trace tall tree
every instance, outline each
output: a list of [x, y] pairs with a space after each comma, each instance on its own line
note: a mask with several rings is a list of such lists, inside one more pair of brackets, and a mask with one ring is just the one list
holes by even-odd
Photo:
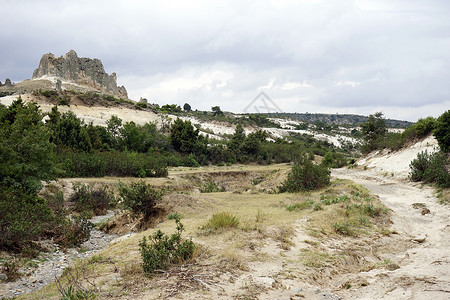
[[190, 121], [184, 121], [178, 118], [177, 118], [171, 127], [170, 139], [173, 147], [176, 150], [183, 153], [193, 153], [195, 149], [199, 136], [199, 131], [194, 129]]
[[446, 152], [450, 152], [450, 110], [448, 110], [442, 114], [436, 121], [436, 123], [434, 131], [434, 136], [435, 136], [442, 151]]
[[377, 112], [373, 115], [370, 115], [367, 121], [363, 123], [361, 127], [365, 142], [366, 142], [365, 147], [365, 151], [369, 152], [375, 150], [380, 140], [384, 138], [387, 134], [386, 121], [383, 116], [383, 112]]

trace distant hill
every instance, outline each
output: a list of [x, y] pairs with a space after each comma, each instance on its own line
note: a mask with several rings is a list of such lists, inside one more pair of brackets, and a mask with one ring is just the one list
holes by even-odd
[[[357, 115], [349, 114], [324, 114], [316, 113], [318, 114], [306, 113], [269, 113], [265, 115], [270, 117], [289, 118], [305, 122], [312, 123], [319, 122], [323, 122], [327, 124], [350, 125], [355, 126], [368, 120], [368, 116]], [[390, 119], [386, 119], [386, 123], [388, 127], [393, 128], [405, 128], [413, 124], [412, 122], [399, 120]]]

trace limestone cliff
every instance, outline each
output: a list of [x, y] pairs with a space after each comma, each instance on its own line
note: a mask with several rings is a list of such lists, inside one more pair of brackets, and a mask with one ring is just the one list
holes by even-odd
[[55, 57], [53, 53], [44, 54], [41, 59], [38, 67], [33, 73], [33, 79], [37, 79], [46, 76], [52, 76], [57, 77], [64, 81], [70, 81], [97, 89], [102, 92], [123, 98], [128, 98], [127, 92], [124, 86], [118, 87], [116, 72], [110, 75], [105, 72], [102, 62], [98, 59], [83, 58], [79, 58], [74, 50], [70, 50], [68, 53], [60, 57]]

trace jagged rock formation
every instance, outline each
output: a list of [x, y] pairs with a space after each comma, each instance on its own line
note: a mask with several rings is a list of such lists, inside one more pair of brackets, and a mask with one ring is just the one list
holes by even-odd
[[74, 50], [71, 50], [63, 56], [59, 57], [55, 57], [53, 53], [44, 54], [41, 59], [38, 67], [33, 73], [32, 79], [37, 79], [46, 76], [54, 76], [67, 81], [71, 81], [81, 85], [92, 87], [106, 93], [123, 98], [128, 98], [127, 92], [124, 86], [118, 87], [116, 72], [110, 75], [105, 72], [102, 62], [98, 59], [83, 58], [79, 58]]
[[4, 86], [8, 87], [12, 87], [12, 84], [10, 79], [8, 78], [6, 78]]

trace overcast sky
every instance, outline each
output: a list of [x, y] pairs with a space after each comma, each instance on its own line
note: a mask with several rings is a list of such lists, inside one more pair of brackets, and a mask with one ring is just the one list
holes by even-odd
[[[437, 117], [450, 107], [450, 0], [279, 0], [173, 1], [107, 0], [103, 1], [29, 0], [0, 0], [0, 79], [3, 83], [7, 77], [16, 82], [30, 78], [42, 55], [50, 52], [60, 57], [73, 48], [79, 57], [100, 58], [107, 73], [117, 72], [119, 85], [125, 86], [131, 99], [147, 98], [151, 103], [190, 103], [193, 109], [209, 110], [218, 104], [223, 110], [241, 112], [255, 99], [260, 92], [265, 92], [282, 111], [290, 112], [371, 114], [381, 110], [386, 117], [413, 121], [430, 115]], [[255, 105], [263, 113], [259, 99], [248, 109], [255, 112]]]

